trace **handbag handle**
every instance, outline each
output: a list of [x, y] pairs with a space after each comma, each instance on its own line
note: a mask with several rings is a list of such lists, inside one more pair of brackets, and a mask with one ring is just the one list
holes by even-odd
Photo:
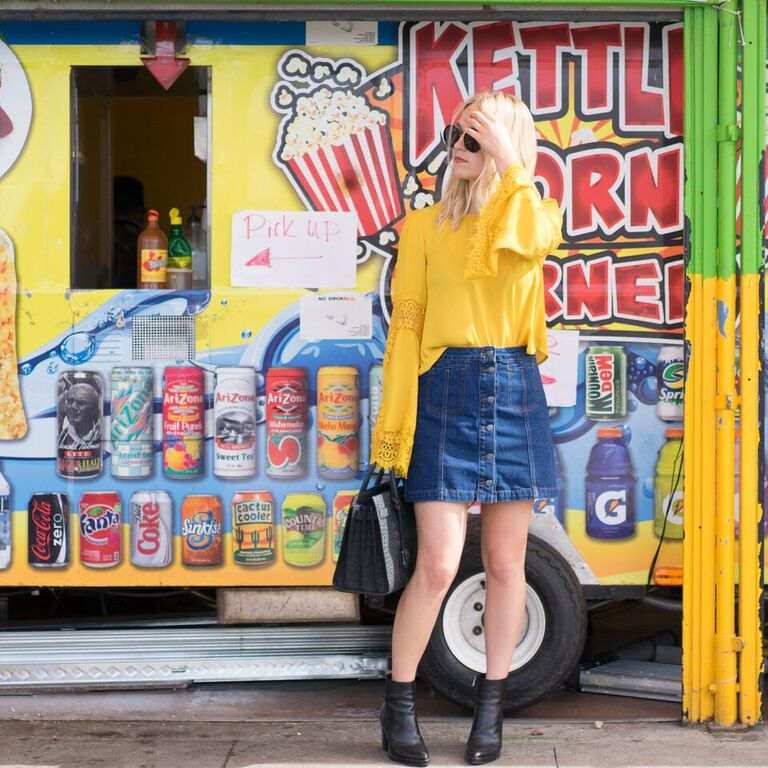
[[400, 532], [400, 555], [402, 568], [405, 568], [409, 566], [410, 553], [406, 550], [404, 542], [404, 534], [403, 511], [395, 472], [393, 468], [388, 471], [390, 487], [390, 499], [396, 515], [398, 528]]

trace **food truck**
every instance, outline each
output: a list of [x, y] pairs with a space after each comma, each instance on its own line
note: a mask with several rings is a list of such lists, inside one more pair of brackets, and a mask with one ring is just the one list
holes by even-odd
[[[533, 114], [539, 139], [535, 184], [563, 210], [563, 241], [544, 263], [549, 358], [540, 366], [557, 452], [558, 494], [534, 503], [527, 563], [527, 616], [510, 677], [511, 699], [524, 705], [559, 686], [582, 655], [589, 601], [641, 595], [661, 578], [675, 582], [683, 560], [683, 390], [687, 243], [684, 218], [683, 27], [680, 9], [558, 11], [464, 9], [461, 17], [438, 6], [398, 20], [390, 9], [375, 20], [360, 11], [339, 22], [339, 9], [229, 17], [213, 3], [181, 11], [137, 2], [118, 15], [56, 14], [32, 18], [16, 3], [0, 17], [0, 335], [3, 343], [0, 428], [0, 587], [193, 587], [282, 589], [330, 586], [348, 505], [367, 468], [371, 431], [381, 397], [381, 368], [391, 307], [390, 284], [405, 215], [438, 202], [447, 167], [443, 132], [468, 94], [501, 89], [525, 99]], [[484, 669], [482, 613], [484, 583], [474, 514], [465, 555], [422, 664], [422, 675], [438, 690], [462, 704], [471, 702], [473, 676]], [[173, 288], [161, 244], [135, 250], [152, 210], [160, 231], [170, 236], [173, 208], [192, 254], [187, 283]]]

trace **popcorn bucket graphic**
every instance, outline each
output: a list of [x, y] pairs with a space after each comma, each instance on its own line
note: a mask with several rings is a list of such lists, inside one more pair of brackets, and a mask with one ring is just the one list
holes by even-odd
[[[302, 142], [300, 150], [294, 143], [297, 129], [288, 124], [281, 159], [294, 179], [299, 190], [315, 210], [335, 212], [355, 212], [358, 218], [358, 233], [360, 237], [369, 237], [389, 226], [405, 214], [396, 167], [395, 154], [388, 131], [385, 113], [373, 110], [360, 98], [348, 92], [335, 92], [331, 100], [327, 90], [317, 99], [312, 99], [312, 137]], [[341, 118], [334, 108], [338, 101], [345, 98], [356, 103], [357, 115], [346, 114]], [[295, 123], [303, 122], [304, 114]]]

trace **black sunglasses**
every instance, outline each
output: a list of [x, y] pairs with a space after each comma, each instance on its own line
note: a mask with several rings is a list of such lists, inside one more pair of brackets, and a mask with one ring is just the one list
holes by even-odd
[[445, 127], [443, 133], [443, 141], [450, 150], [463, 134], [464, 138], [464, 147], [468, 152], [473, 153], [480, 151], [481, 146], [477, 140], [469, 135], [458, 125], [452, 124]]

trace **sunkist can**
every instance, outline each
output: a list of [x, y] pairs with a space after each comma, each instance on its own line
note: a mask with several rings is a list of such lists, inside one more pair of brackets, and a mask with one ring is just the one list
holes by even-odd
[[129, 507], [130, 522], [131, 562], [135, 566], [145, 568], [159, 568], [171, 564], [173, 553], [172, 507], [170, 495], [163, 491], [140, 491], [133, 494]]
[[120, 563], [122, 555], [122, 506], [119, 495], [114, 492], [86, 492], [81, 497], [79, 504], [80, 542], [80, 561], [89, 567], [102, 568], [114, 566]]
[[168, 477], [184, 479], [199, 477], [203, 471], [204, 453], [203, 449], [204, 427], [204, 395], [205, 391], [203, 370], [193, 366], [166, 368], [164, 372], [163, 403], [163, 472]]
[[682, 346], [670, 346], [663, 346], [659, 351], [656, 364], [657, 378], [657, 397], [656, 414], [658, 418], [667, 421], [683, 421], [684, 375], [684, 359]]
[[222, 503], [219, 497], [210, 495], [190, 495], [185, 498], [182, 505], [181, 523], [182, 563], [189, 566], [213, 566], [222, 564], [223, 552], [223, 512]]
[[681, 443], [683, 436], [683, 428], [668, 428], [665, 433], [665, 441], [659, 451], [655, 469], [654, 492], [654, 532], [657, 536], [672, 539], [683, 539], [683, 475], [682, 466], [679, 467], [679, 477], [677, 477], [676, 459], [682, 463]]
[[334, 562], [338, 561], [342, 539], [348, 516], [351, 503], [357, 494], [357, 490], [343, 490], [337, 492], [333, 504], [333, 531], [332, 558]]
[[324, 555], [326, 528], [326, 503], [320, 494], [306, 493], [294, 493], [286, 495], [282, 507], [282, 528], [283, 556], [286, 563], [293, 566], [304, 567], [314, 566], [322, 562]]
[[67, 495], [62, 493], [36, 493], [31, 496], [28, 507], [28, 563], [35, 567], [65, 567], [70, 563], [69, 502]]
[[369, 389], [369, 422], [371, 434], [372, 434], [381, 405], [383, 396], [383, 366], [380, 364], [372, 364], [369, 370], [369, 379], [368, 383]]
[[254, 368], [244, 367], [221, 367], [216, 369], [216, 380], [214, 392], [214, 413], [215, 429], [214, 452], [214, 474], [220, 477], [233, 478], [249, 477], [256, 473], [256, 376]]
[[602, 428], [597, 430], [597, 441], [590, 453], [585, 484], [586, 506], [586, 532], [591, 538], [606, 539], [617, 539], [632, 536], [635, 531], [635, 505], [634, 494], [635, 478], [629, 452], [620, 428]]
[[357, 477], [359, 469], [359, 388], [358, 371], [355, 367], [335, 366], [319, 368], [317, 379], [317, 430], [318, 474], [322, 477], [332, 479], [347, 479]]
[[110, 376], [111, 404], [111, 441], [112, 445], [111, 472], [113, 476], [121, 478], [143, 478], [152, 474], [154, 453], [152, 428], [153, 408], [152, 369], [143, 367], [117, 367], [112, 369]]
[[103, 382], [100, 374], [94, 371], [76, 370], [66, 370], [59, 375], [57, 386], [57, 473], [65, 478], [82, 479], [98, 476], [102, 470], [103, 390]]
[[276, 540], [275, 531], [275, 512], [273, 495], [268, 491], [245, 491], [234, 494], [232, 502], [233, 542], [234, 562], [243, 565], [269, 565], [275, 561]]
[[307, 467], [306, 451], [307, 447], [308, 414], [307, 409], [307, 377], [306, 370], [302, 368], [273, 368], [268, 370], [266, 377], [266, 411], [267, 431], [266, 474], [277, 478], [294, 478], [304, 474]]
[[592, 420], [616, 420], [626, 416], [626, 396], [627, 384], [626, 355], [622, 347], [589, 347], [586, 351], [585, 359], [586, 363], [585, 377], [586, 395], [585, 415]]

